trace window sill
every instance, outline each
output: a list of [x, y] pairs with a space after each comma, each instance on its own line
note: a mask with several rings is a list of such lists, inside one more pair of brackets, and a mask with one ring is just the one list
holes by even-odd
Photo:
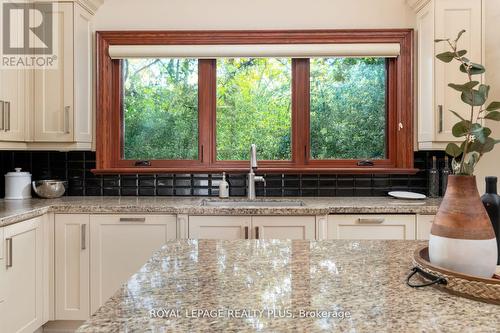
[[[370, 167], [342, 168], [310, 167], [278, 168], [264, 168], [257, 168], [256, 174], [311, 174], [415, 174], [420, 170], [413, 168], [392, 168]], [[140, 167], [142, 168], [118, 168], [96, 169], [92, 169], [93, 174], [157, 174], [180, 173], [184, 174], [189, 173], [247, 173], [249, 169], [238, 167], [217, 167], [171, 168]]]

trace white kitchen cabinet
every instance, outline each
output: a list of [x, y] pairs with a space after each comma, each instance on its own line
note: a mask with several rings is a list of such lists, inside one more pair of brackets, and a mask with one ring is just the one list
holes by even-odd
[[329, 215], [327, 225], [327, 239], [342, 239], [365, 240], [415, 240], [415, 225], [416, 219], [415, 215], [376, 215], [368, 214], [366, 215]]
[[90, 314], [90, 279], [89, 214], [57, 214], [55, 217], [55, 320], [84, 320], [88, 318]]
[[176, 216], [168, 215], [125, 215], [90, 215], [90, 261], [91, 313], [95, 312], [112, 295], [136, 272], [143, 266], [156, 250], [160, 249], [168, 239], [176, 239]]
[[189, 239], [221, 239], [225, 240], [244, 239], [250, 238], [251, 216], [189, 216]]
[[[435, 44], [434, 39], [441, 38], [455, 38], [462, 29], [466, 30], [459, 42], [459, 49], [465, 49], [469, 52], [465, 56], [474, 62], [484, 63], [484, 24], [483, 12], [484, 8], [482, 0], [431, 0], [427, 1], [415, 1], [414, 7], [417, 11], [418, 75], [417, 93], [418, 117], [418, 148], [423, 150], [444, 149], [448, 143], [457, 141], [451, 131], [458, 118], [448, 110], [453, 110], [466, 117], [471, 108], [461, 101], [460, 93], [448, 87], [448, 83], [463, 83], [467, 82], [466, 74], [459, 72], [457, 63], [446, 64], [435, 58], [435, 55], [447, 51], [449, 46], [444, 42]], [[482, 81], [481, 76], [475, 76], [476, 80]]]
[[229, 240], [240, 239], [315, 239], [315, 216], [189, 216], [189, 238], [194, 239], [225, 239]]
[[284, 239], [315, 240], [315, 216], [254, 216], [252, 219], [252, 227], [254, 238], [259, 239]]
[[[6, 289], [5, 272], [6, 266], [5, 268], [4, 255], [4, 229], [0, 227], [0, 309], [3, 309], [2, 304], [5, 300]], [[1, 314], [0, 317], [1, 319]]]
[[428, 240], [431, 230], [432, 224], [435, 218], [435, 215], [417, 215], [417, 240]]
[[45, 290], [48, 286], [44, 284], [44, 249], [42, 216], [8, 226], [4, 228], [4, 269], [2, 273], [2, 282], [5, 287], [4, 302], [0, 303], [0, 332], [33, 332], [43, 325], [44, 298]]
[[[27, 117], [30, 113], [29, 104], [29, 95], [32, 91], [30, 85], [32, 78], [32, 73], [27, 69], [12, 67], [14, 68], [2, 67], [0, 70], [0, 141], [25, 141], [27, 133], [26, 129], [27, 127], [26, 121]], [[16, 40], [22, 40], [23, 30], [18, 27], [23, 26], [12, 22], [10, 34], [17, 34]], [[20, 19], [20, 16], [12, 15], [11, 19], [15, 21]], [[0, 8], [0, 17], [3, 17], [3, 8]]]

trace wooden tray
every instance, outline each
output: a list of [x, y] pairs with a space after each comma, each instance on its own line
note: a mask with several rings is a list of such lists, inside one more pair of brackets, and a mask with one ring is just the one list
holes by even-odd
[[[407, 284], [412, 287], [416, 288], [432, 286], [452, 294], [488, 303], [496, 304], [500, 304], [500, 280], [495, 278], [482, 278], [468, 275], [456, 272], [431, 264], [429, 259], [428, 246], [417, 249], [414, 253], [413, 263], [414, 267], [408, 276], [407, 280]], [[424, 283], [419, 285], [413, 284], [410, 280], [416, 273]]]

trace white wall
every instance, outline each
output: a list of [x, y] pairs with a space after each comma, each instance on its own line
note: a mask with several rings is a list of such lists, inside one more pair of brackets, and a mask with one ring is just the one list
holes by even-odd
[[[486, 28], [486, 46], [485, 44], [486, 54], [485, 64], [486, 70], [486, 83], [491, 86], [490, 97], [489, 101], [494, 100], [500, 101], [500, 0], [485, 0]], [[478, 186], [480, 193], [484, 193], [484, 176], [497, 176], [500, 180], [500, 143], [492, 152], [484, 156], [480, 162], [476, 171]], [[490, 121], [487, 125], [493, 130], [492, 137], [500, 139], [500, 122], [496, 122]]]
[[[113, 30], [166, 29], [189, 30], [216, 29], [316, 29], [411, 28], [415, 27], [415, 13], [406, 4], [406, 0], [105, 0], [104, 4], [98, 11], [95, 17], [95, 30]], [[500, 99], [500, 0], [484, 0], [486, 5], [486, 51], [487, 83], [492, 85], [491, 98]], [[479, 192], [484, 193], [484, 175], [495, 175], [500, 178], [500, 144], [494, 151], [484, 157], [477, 170]], [[500, 138], [500, 123], [491, 124], [494, 137]]]
[[95, 20], [96, 30], [147, 29], [180, 29], [184, 30], [207, 29], [308, 29], [331, 28], [402, 28], [413, 27], [415, 18], [412, 10], [405, 5], [405, 0], [106, 0], [103, 6], [98, 10]]

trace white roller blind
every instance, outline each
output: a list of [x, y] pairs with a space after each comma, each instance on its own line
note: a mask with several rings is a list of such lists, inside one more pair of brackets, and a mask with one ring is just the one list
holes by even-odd
[[200, 59], [223, 58], [237, 58], [246, 57], [250, 58], [269, 57], [303, 58], [326, 57], [397, 57], [400, 53], [400, 45], [397, 43], [367, 43], [363, 44], [265, 44], [243, 45], [113, 45], [109, 46], [109, 56], [114, 59], [135, 58], [195, 58]]

